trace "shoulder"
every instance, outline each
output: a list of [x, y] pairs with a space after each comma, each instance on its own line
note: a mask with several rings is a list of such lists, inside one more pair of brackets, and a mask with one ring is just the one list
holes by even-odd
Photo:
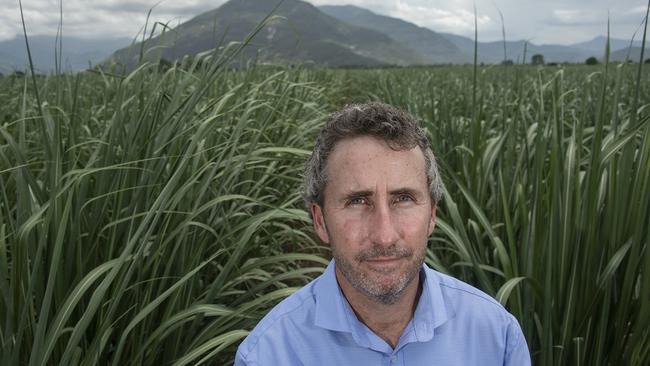
[[314, 285], [318, 280], [318, 278], [283, 300], [279, 303], [265, 316], [260, 321], [246, 338], [240, 345], [237, 352], [237, 358], [246, 359], [251, 352], [253, 352], [262, 339], [266, 342], [277, 342], [279, 346], [290, 334], [285, 334], [297, 328], [308, 326], [309, 322], [309, 318], [313, 316], [313, 310], [315, 305], [314, 292]]
[[474, 334], [480, 335], [484, 338], [490, 337], [504, 352], [506, 358], [520, 360], [514, 363], [507, 362], [508, 365], [513, 364], [530, 365], [526, 341], [517, 319], [511, 314], [493, 297], [473, 286], [448, 275], [428, 269], [426, 275], [432, 275], [439, 285], [445, 304], [453, 323], [464, 329], [472, 329]]
[[464, 328], [468, 326], [474, 329], [481, 329], [494, 335], [499, 334], [505, 335], [515, 329], [519, 329], [519, 324], [515, 317], [508, 312], [498, 301], [488, 294], [473, 286], [458, 279], [431, 269], [427, 269], [427, 276], [432, 276], [433, 287], [439, 287], [440, 295], [442, 298], [442, 303], [446, 310], [446, 315], [449, 319], [453, 319], [453, 323]]
[[439, 284], [446, 302], [450, 303], [455, 309], [459, 306], [472, 307], [470, 308], [479, 307], [484, 311], [491, 311], [506, 317], [511, 316], [508, 312], [498, 301], [488, 294], [473, 286], [451, 276], [429, 269], [426, 275], [432, 275]]

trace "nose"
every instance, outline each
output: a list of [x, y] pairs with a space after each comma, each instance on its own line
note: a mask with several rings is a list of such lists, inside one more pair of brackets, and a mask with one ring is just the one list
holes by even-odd
[[389, 204], [385, 203], [381, 204], [376, 204], [371, 211], [371, 217], [368, 228], [371, 241], [375, 244], [383, 246], [388, 246], [397, 242], [399, 237], [395, 219], [391, 212]]

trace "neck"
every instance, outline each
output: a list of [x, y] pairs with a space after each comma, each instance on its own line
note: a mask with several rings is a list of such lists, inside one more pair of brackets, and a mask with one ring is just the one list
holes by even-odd
[[337, 280], [345, 297], [359, 320], [367, 326], [376, 334], [386, 341], [392, 348], [396, 347], [402, 334], [408, 323], [412, 319], [422, 288], [419, 274], [407, 286], [401, 297], [394, 304], [384, 304], [373, 299], [353, 288], [337, 269], [336, 274]]

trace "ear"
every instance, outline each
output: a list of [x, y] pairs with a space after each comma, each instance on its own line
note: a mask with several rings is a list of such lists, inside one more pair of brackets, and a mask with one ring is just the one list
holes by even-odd
[[310, 207], [313, 220], [314, 229], [318, 236], [324, 243], [329, 244], [329, 237], [326, 226], [324, 218], [323, 210], [321, 206], [313, 202]]
[[430, 236], [432, 234], [435, 227], [436, 215], [436, 206], [434, 205], [432, 205], [431, 214], [428, 231], [428, 236]]

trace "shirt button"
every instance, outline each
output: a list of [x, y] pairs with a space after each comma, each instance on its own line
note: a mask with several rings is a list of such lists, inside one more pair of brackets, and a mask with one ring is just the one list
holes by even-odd
[[392, 364], [393, 363], [397, 363], [398, 357], [395, 355], [393, 355], [390, 360]]

